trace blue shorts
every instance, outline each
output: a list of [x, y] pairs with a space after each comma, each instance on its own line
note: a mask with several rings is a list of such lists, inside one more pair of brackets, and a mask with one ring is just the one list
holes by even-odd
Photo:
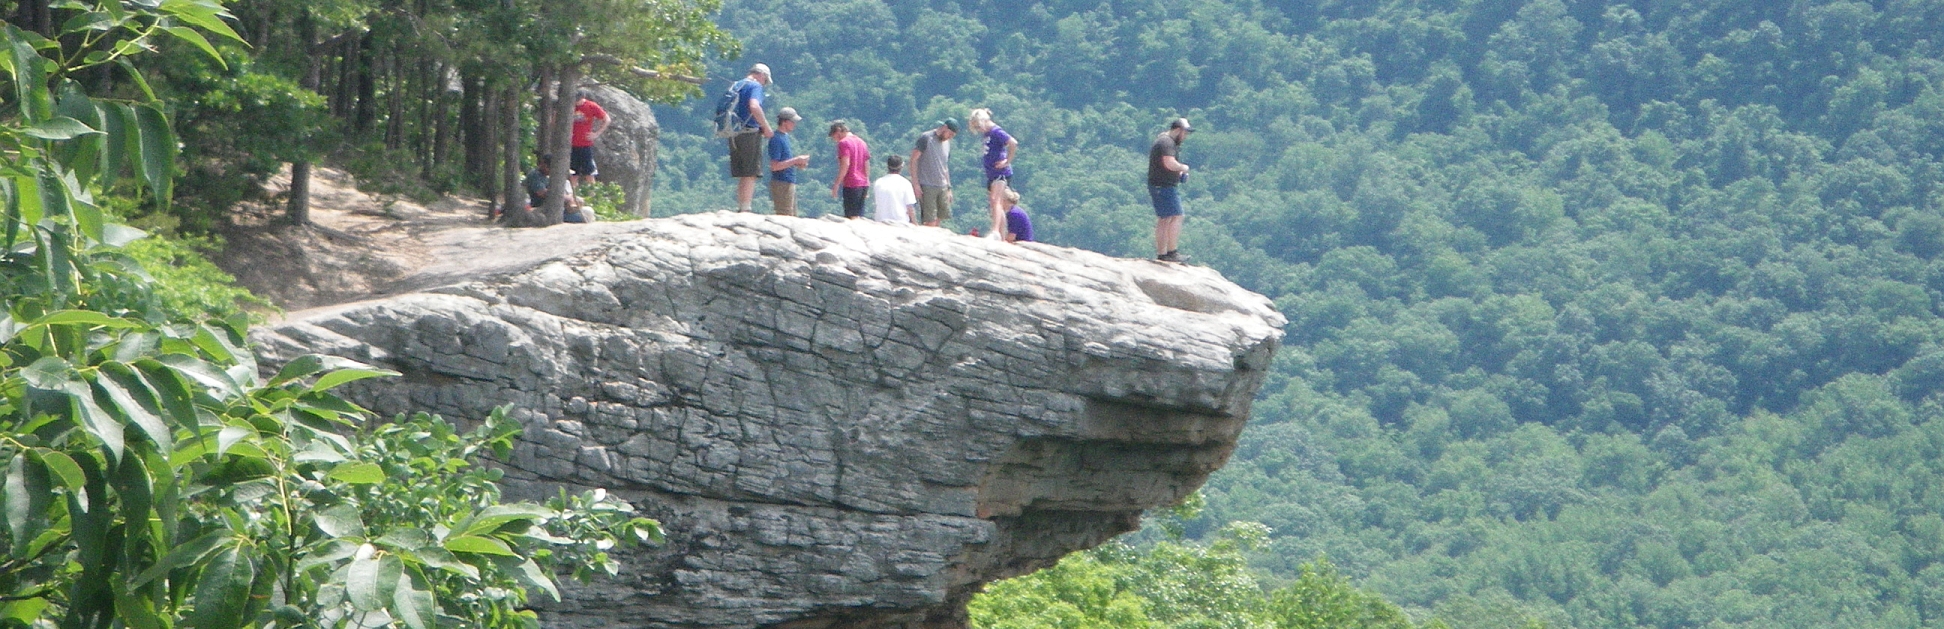
[[597, 177], [599, 173], [595, 163], [594, 152], [594, 147], [589, 146], [585, 147], [572, 147], [570, 153], [570, 174], [577, 176]]
[[1157, 218], [1167, 218], [1181, 216], [1183, 213], [1176, 186], [1149, 186], [1148, 188]]

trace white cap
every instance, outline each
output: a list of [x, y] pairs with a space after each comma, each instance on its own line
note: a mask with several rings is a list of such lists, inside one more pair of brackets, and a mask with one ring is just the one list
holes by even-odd
[[773, 84], [774, 80], [770, 69], [766, 64], [760, 63], [756, 63], [750, 68], [749, 72], [753, 74], [759, 74], [763, 76]]

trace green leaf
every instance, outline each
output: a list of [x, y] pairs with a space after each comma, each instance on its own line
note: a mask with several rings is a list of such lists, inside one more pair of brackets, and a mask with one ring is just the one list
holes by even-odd
[[62, 388], [69, 396], [71, 403], [71, 410], [79, 420], [83, 430], [96, 438], [111, 455], [111, 461], [118, 462], [125, 451], [125, 432], [121, 422], [101, 408], [94, 396], [94, 390], [86, 383], [78, 380], [65, 383]]
[[196, 30], [186, 27], [163, 27], [162, 30], [177, 38], [193, 45], [203, 52], [223, 69], [227, 69], [227, 65], [221, 54]]
[[391, 610], [395, 616], [402, 618], [411, 629], [431, 629], [436, 625], [437, 606], [424, 578], [414, 569], [404, 569], [400, 574], [396, 582]]
[[124, 584], [116, 583], [114, 589], [115, 616], [130, 629], [169, 629], [168, 623], [158, 614], [152, 600], [142, 593], [134, 592]]
[[40, 191], [39, 177], [34, 176], [15, 176], [13, 180], [15, 191], [13, 201], [18, 214], [23, 225], [31, 226], [38, 225], [44, 217], [45, 210]]
[[366, 462], [359, 462], [335, 467], [328, 476], [329, 478], [356, 485], [380, 484], [386, 479], [383, 469], [377, 464]]
[[136, 425], [142, 432], [162, 453], [167, 454], [173, 449], [173, 433], [158, 414], [157, 407], [148, 397], [149, 392], [136, 380], [137, 376], [125, 366], [118, 369], [111, 369], [104, 365], [102, 376], [97, 378], [95, 384], [108, 398], [113, 409], [129, 423]]
[[175, 160], [178, 151], [177, 140], [163, 111], [157, 105], [145, 105], [134, 108], [139, 133], [141, 162], [139, 176], [158, 201], [166, 208], [172, 195]]
[[116, 328], [128, 328], [141, 327], [141, 323], [108, 316], [100, 312], [85, 310], [64, 310], [48, 314], [34, 321], [32, 325], [83, 325]]
[[424, 530], [409, 528], [392, 530], [377, 540], [377, 544], [395, 549], [410, 550], [417, 550], [432, 545], [434, 541], [433, 537]]
[[225, 530], [216, 530], [205, 534], [195, 539], [172, 548], [163, 559], [142, 572], [140, 576], [129, 584], [131, 588], [139, 588], [176, 569], [201, 563], [206, 557], [222, 547], [223, 542], [233, 541], [232, 532]]
[[496, 539], [474, 535], [461, 535], [449, 538], [443, 544], [444, 549], [457, 553], [468, 553], [514, 557], [518, 556], [508, 545], [501, 541]]
[[394, 371], [378, 369], [351, 368], [332, 371], [319, 378], [312, 388], [313, 391], [325, 391], [347, 383], [365, 379], [380, 377], [394, 377], [401, 374]]
[[22, 544], [17, 540], [29, 540], [39, 535], [42, 528], [46, 526], [46, 514], [53, 496], [49, 475], [45, 466], [35, 458], [30, 458], [26, 452], [17, 455], [10, 461], [5, 487], [5, 500], [7, 523], [12, 539], [16, 540], [11, 549], [15, 557], [23, 557], [28, 551], [27, 544]]
[[296, 564], [295, 570], [300, 573], [307, 572], [321, 566], [331, 566], [339, 562], [354, 556], [360, 548], [360, 544], [339, 540], [331, 540], [304, 555]]
[[143, 93], [146, 98], [152, 101], [157, 100], [156, 94], [147, 81], [145, 77], [137, 67], [128, 58], [117, 59], [117, 64], [125, 70]]
[[339, 504], [323, 510], [313, 515], [313, 521], [323, 533], [334, 538], [362, 538], [367, 534], [358, 508], [348, 504]]
[[492, 532], [509, 522], [524, 520], [532, 521], [549, 519], [557, 515], [555, 511], [529, 502], [504, 505], [493, 505], [484, 509], [463, 527], [463, 534], [472, 535], [481, 535]]
[[275, 387], [299, 378], [308, 376], [324, 369], [324, 363], [323, 356], [316, 354], [306, 354], [290, 361], [266, 384], [270, 387]]
[[241, 389], [229, 375], [207, 362], [195, 357], [181, 354], [166, 354], [157, 358], [157, 362], [165, 365], [177, 374], [211, 389], [229, 398], [242, 395]]
[[56, 356], [45, 356], [33, 362], [19, 372], [20, 377], [31, 387], [42, 390], [55, 391], [61, 390], [65, 384], [72, 379], [72, 367], [63, 359]]
[[80, 497], [80, 502], [85, 512], [88, 506], [86, 495], [87, 478], [82, 468], [75, 460], [65, 453], [45, 448], [35, 448], [32, 452], [38, 461], [58, 480], [60, 485], [68, 489], [72, 495]]
[[362, 547], [348, 569], [345, 586], [350, 599], [356, 609], [368, 612], [383, 609], [393, 596], [403, 566], [396, 557], [388, 555], [378, 556], [374, 547], [367, 544]]
[[220, 4], [206, 0], [166, 0], [161, 5], [161, 10], [188, 24], [241, 43], [248, 43], [221, 19], [231, 16]]
[[42, 58], [28, 40], [26, 33], [9, 23], [4, 30], [16, 92], [16, 103], [20, 108], [24, 119], [30, 122], [45, 120], [51, 115], [52, 101], [47, 85], [47, 77]]
[[20, 129], [23, 134], [40, 139], [55, 141], [68, 140], [84, 136], [101, 134], [102, 131], [97, 130], [78, 120], [64, 116], [56, 116]]
[[555, 601], [561, 601], [560, 594], [551, 576], [531, 559], [527, 559], [520, 563], [514, 571], [515, 580], [529, 588], [539, 589], [545, 592]]
[[149, 235], [146, 231], [125, 225], [111, 223], [104, 225], [102, 243], [114, 247], [123, 247], [138, 240], [145, 238]]
[[134, 362], [144, 381], [157, 396], [164, 410], [175, 426], [192, 427], [199, 423], [193, 401], [195, 396], [184, 380], [173, 370], [152, 359], [145, 359]]
[[198, 629], [234, 629], [244, 626], [252, 587], [256, 576], [255, 564], [236, 546], [229, 546], [218, 553], [202, 568], [196, 582], [193, 608], [186, 619], [188, 626]]
[[415, 550], [414, 554], [421, 563], [434, 568], [465, 576], [473, 580], [477, 580], [481, 577], [478, 569], [470, 564], [461, 561], [449, 551], [437, 546], [427, 546]]

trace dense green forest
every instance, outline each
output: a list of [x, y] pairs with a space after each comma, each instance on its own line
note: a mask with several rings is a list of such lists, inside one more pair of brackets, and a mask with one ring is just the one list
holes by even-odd
[[[1275, 299], [1290, 319], [1288, 342], [1234, 462], [1209, 484], [1205, 515], [1186, 524], [1189, 537], [1207, 537], [1229, 521], [1261, 521], [1273, 531], [1251, 560], [1275, 585], [1318, 556], [1415, 613], [1507, 605], [1556, 627], [1908, 627], [1944, 625], [1944, 321], [1938, 317], [1944, 277], [1944, 1], [1357, 0], [822, 1], [729, 0], [719, 23], [743, 42], [743, 56], [711, 65], [714, 91], [754, 60], [776, 69], [772, 104], [802, 110], [813, 185], [835, 170], [821, 124], [843, 117], [882, 155], [903, 151], [930, 121], [983, 105], [1021, 142], [1017, 182], [1044, 241], [1132, 256], [1147, 256], [1151, 217], [1140, 185], [1145, 145], [1171, 115], [1190, 115], [1200, 130], [1183, 148], [1197, 175], [1183, 190], [1189, 217], [1184, 253]], [[665, 143], [655, 207], [699, 211], [732, 207], [722, 147], [706, 136], [706, 101], [658, 109]], [[954, 159], [961, 185], [976, 190], [974, 148], [963, 142]], [[809, 210], [832, 210], [824, 194], [804, 194]]]

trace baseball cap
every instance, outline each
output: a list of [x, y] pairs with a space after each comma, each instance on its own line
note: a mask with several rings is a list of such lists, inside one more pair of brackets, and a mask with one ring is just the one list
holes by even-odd
[[790, 107], [784, 107], [778, 113], [777, 118], [779, 122], [789, 120], [802, 120], [802, 118], [794, 108]]
[[763, 63], [755, 63], [749, 70], [750, 73], [761, 74], [770, 81], [772, 86], [774, 85], [774, 80], [770, 67]]
[[944, 126], [954, 133], [958, 133], [960, 130], [959, 122], [954, 118], [948, 117], [935, 123], [934, 128], [938, 126]]
[[1190, 125], [1188, 120], [1185, 118], [1178, 118], [1170, 122], [1169, 129], [1180, 129], [1191, 132], [1194, 130]]

